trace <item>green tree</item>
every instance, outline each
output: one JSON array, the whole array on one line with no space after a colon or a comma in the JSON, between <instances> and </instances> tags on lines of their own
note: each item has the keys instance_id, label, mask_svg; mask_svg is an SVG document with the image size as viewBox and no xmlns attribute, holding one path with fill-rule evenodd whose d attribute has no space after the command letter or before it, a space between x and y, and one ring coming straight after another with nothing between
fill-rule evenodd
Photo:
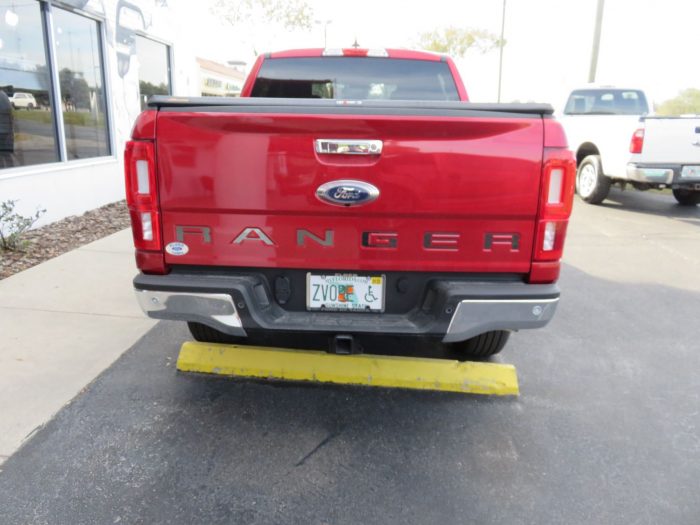
<instances>
[{"instance_id":1,"label":"green tree","mask_svg":"<svg viewBox=\"0 0 700 525\"><path fill-rule=\"evenodd\" d=\"M478 29L464 29L452 26L444 28L422 33L419 37L419 44L421 48L431 51L448 54L454 57L463 57L470 49L474 49L482 53L486 53L501 46L501 40L495 35L484 30Z\"/></svg>"},{"instance_id":2,"label":"green tree","mask_svg":"<svg viewBox=\"0 0 700 525\"><path fill-rule=\"evenodd\" d=\"M214 14L221 17L233 26L242 24L272 22L282 25L286 29L311 29L313 20L313 10L305 0L215 0L211 9Z\"/></svg>"},{"instance_id":3,"label":"green tree","mask_svg":"<svg viewBox=\"0 0 700 525\"><path fill-rule=\"evenodd\" d=\"M90 109L90 89L85 79L76 75L77 74L68 68L65 68L59 71L59 78L61 94L64 101L72 103L75 108Z\"/></svg>"},{"instance_id":4,"label":"green tree","mask_svg":"<svg viewBox=\"0 0 700 525\"><path fill-rule=\"evenodd\" d=\"M162 82L158 85L145 81L141 80L139 83L139 88L141 96L164 95L168 95L169 93L168 86Z\"/></svg>"},{"instance_id":5,"label":"green tree","mask_svg":"<svg viewBox=\"0 0 700 525\"><path fill-rule=\"evenodd\" d=\"M658 106L656 114L661 115L700 114L700 89L689 88L680 92L677 96L662 103Z\"/></svg>"}]
</instances>

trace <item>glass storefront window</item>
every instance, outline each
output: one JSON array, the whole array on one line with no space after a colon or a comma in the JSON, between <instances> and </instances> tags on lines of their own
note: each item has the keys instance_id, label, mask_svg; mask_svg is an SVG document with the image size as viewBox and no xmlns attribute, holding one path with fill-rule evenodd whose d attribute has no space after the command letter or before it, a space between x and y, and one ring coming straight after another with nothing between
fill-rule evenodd
<instances>
[{"instance_id":1,"label":"glass storefront window","mask_svg":"<svg viewBox=\"0 0 700 525\"><path fill-rule=\"evenodd\" d=\"M169 95L171 92L169 58L169 51L168 46L140 36L135 36L136 52L139 64L139 90L141 106L142 111L146 108L146 102L151 95Z\"/></svg>"},{"instance_id":2,"label":"glass storefront window","mask_svg":"<svg viewBox=\"0 0 700 525\"><path fill-rule=\"evenodd\" d=\"M42 9L42 4L35 2L0 0L0 169L59 161L55 123L51 100L51 77L49 72Z\"/></svg>"},{"instance_id":3,"label":"glass storefront window","mask_svg":"<svg viewBox=\"0 0 700 525\"><path fill-rule=\"evenodd\" d=\"M58 71L67 155L68 159L81 159L109 155L110 151L106 113L106 99L104 90L99 27L97 22L85 17L54 7L53 15L56 55L56 66Z\"/></svg>"}]
</instances>

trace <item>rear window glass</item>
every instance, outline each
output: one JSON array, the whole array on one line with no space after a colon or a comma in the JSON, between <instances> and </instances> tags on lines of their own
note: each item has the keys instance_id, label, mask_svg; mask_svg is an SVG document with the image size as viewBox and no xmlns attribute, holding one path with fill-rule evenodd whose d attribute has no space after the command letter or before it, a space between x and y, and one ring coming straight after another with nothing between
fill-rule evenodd
<instances>
[{"instance_id":1,"label":"rear window glass","mask_svg":"<svg viewBox=\"0 0 700 525\"><path fill-rule=\"evenodd\" d=\"M611 89L607 90L599 89L592 89L588 90L579 90L573 91L569 98L565 107L564 113L572 115L581 114L605 114L640 115L648 113L648 105L643 92L636 90L631 90Z\"/></svg>"},{"instance_id":2,"label":"rear window glass","mask_svg":"<svg viewBox=\"0 0 700 525\"><path fill-rule=\"evenodd\" d=\"M447 63L434 61L361 57L314 57L310 58L282 58L265 60L255 82L252 92L252 97L345 99L358 100L388 99L401 100L458 101L459 96Z\"/></svg>"}]
</instances>

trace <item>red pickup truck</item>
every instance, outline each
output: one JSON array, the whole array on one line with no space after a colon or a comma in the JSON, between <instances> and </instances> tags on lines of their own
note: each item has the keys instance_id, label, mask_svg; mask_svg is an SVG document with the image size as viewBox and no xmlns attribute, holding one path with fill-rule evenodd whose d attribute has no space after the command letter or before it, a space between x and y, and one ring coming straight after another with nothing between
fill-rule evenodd
<instances>
[{"instance_id":1,"label":"red pickup truck","mask_svg":"<svg viewBox=\"0 0 700 525\"><path fill-rule=\"evenodd\" d=\"M501 351L511 331L544 326L553 316L560 294L556 284L572 200L575 166L563 132L547 104L471 104L451 58L431 53L353 48L340 50L297 50L259 56L239 98L154 97L136 122L125 156L126 184L139 274L133 281L141 307L152 318L187 321L194 337L199 341L228 342L271 333L327 337L331 353L360 352L363 338L380 334L432 338L447 344L464 358L483 358Z\"/></svg>"}]
</instances>

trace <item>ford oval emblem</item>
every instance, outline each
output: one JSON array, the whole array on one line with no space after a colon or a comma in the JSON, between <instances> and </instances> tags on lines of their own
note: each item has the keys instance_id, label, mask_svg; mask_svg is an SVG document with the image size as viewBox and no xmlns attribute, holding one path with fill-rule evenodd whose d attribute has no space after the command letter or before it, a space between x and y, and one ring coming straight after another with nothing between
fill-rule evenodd
<instances>
[{"instance_id":1,"label":"ford oval emblem","mask_svg":"<svg viewBox=\"0 0 700 525\"><path fill-rule=\"evenodd\" d=\"M322 184L316 191L317 198L329 204L341 206L355 206L367 204L378 198L380 192L378 188L371 184L362 181L352 180L337 180Z\"/></svg>"}]
</instances>

